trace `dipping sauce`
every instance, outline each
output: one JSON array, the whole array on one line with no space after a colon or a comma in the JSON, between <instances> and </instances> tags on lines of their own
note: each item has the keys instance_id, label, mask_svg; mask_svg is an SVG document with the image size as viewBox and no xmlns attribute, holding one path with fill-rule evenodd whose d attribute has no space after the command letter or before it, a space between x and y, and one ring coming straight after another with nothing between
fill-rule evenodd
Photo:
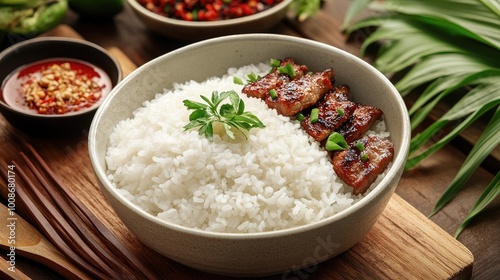
<instances>
[{"instance_id":1,"label":"dipping sauce","mask_svg":"<svg viewBox=\"0 0 500 280\"><path fill-rule=\"evenodd\" d=\"M4 82L2 86L3 98L8 105L28 113L51 115L69 114L81 111L83 109L90 108L101 100L103 96L110 92L112 87L110 77L101 69L83 61L64 58L54 58L56 59L44 60L23 66L12 73Z\"/></svg>"}]
</instances>

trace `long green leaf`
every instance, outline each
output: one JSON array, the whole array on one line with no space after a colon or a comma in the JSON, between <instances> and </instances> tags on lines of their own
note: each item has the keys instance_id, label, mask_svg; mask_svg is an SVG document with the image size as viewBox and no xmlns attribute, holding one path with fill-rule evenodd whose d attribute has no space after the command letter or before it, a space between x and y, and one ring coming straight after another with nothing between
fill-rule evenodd
<instances>
[{"instance_id":1,"label":"long green leaf","mask_svg":"<svg viewBox=\"0 0 500 280\"><path fill-rule=\"evenodd\" d=\"M498 31L500 27L500 18L494 14L490 8L482 4L478 4L478 0L442 0L438 1L432 0L420 0L416 1L390 1L376 2L372 3L372 7L398 13L412 15L416 17L426 18L428 20L433 20L435 25L444 29L451 29L459 34L500 49L500 34Z\"/></svg>"},{"instance_id":2,"label":"long green leaf","mask_svg":"<svg viewBox=\"0 0 500 280\"><path fill-rule=\"evenodd\" d=\"M492 109L498 106L499 102L490 102L472 114L463 121L458 125L449 133L437 142L427 149L421 152L419 155L410 157L406 162L405 169L409 169L413 168L420 163L420 161L434 153L441 148L447 144L456 137L471 124L475 122L479 118Z\"/></svg>"},{"instance_id":3,"label":"long green leaf","mask_svg":"<svg viewBox=\"0 0 500 280\"><path fill-rule=\"evenodd\" d=\"M467 86L471 86L480 83L488 77L492 76L497 77L495 83L500 83L500 69L492 69L471 74L465 77L460 75L452 76L447 76L436 80L430 85L426 89L419 97L409 110L409 113L411 117L411 127L414 129L423 122L423 121L430 113L441 99L461 88ZM500 94L498 95L493 95L494 99L500 99Z\"/></svg>"},{"instance_id":4,"label":"long green leaf","mask_svg":"<svg viewBox=\"0 0 500 280\"><path fill-rule=\"evenodd\" d=\"M433 215L443 208L448 202L452 200L484 159L500 144L500 138L498 134L500 130L500 106L497 110L485 130L472 149L455 177L438 201L430 215L431 216Z\"/></svg>"},{"instance_id":5,"label":"long green leaf","mask_svg":"<svg viewBox=\"0 0 500 280\"><path fill-rule=\"evenodd\" d=\"M483 4L489 8L496 14L499 16L500 16L500 2L496 0L480 0Z\"/></svg>"},{"instance_id":6,"label":"long green leaf","mask_svg":"<svg viewBox=\"0 0 500 280\"><path fill-rule=\"evenodd\" d=\"M411 141L409 154L411 155L421 148L425 143L440 131L445 126L451 121L459 119L467 116L482 109L487 104L493 104L493 106L500 104L500 84L482 84L471 90L461 99L446 113L442 117L427 128L421 133L413 137ZM496 134L500 133L497 130Z\"/></svg>"},{"instance_id":7,"label":"long green leaf","mask_svg":"<svg viewBox=\"0 0 500 280\"><path fill-rule=\"evenodd\" d=\"M372 0L353 0L348 10L347 11L342 24L341 29L343 30L347 29L348 24L349 26L354 17L358 14L368 6Z\"/></svg>"},{"instance_id":8,"label":"long green leaf","mask_svg":"<svg viewBox=\"0 0 500 280\"><path fill-rule=\"evenodd\" d=\"M456 239L460 234L478 214L482 212L488 204L496 198L500 193L500 173L499 171L478 199L466 217L463 223L459 227L455 233L454 236Z\"/></svg>"},{"instance_id":9,"label":"long green leaf","mask_svg":"<svg viewBox=\"0 0 500 280\"><path fill-rule=\"evenodd\" d=\"M427 57L422 60L416 65L399 81L395 85L403 96L407 95L412 90L424 84L431 82L444 76L464 74L465 75L480 72L490 69L490 67L475 57L451 53L445 53Z\"/></svg>"}]
</instances>

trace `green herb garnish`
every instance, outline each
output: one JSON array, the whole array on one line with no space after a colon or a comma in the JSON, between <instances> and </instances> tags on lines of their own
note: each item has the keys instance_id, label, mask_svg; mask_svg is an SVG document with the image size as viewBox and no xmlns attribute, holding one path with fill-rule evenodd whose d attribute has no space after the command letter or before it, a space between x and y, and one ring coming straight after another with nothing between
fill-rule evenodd
<instances>
[{"instance_id":1,"label":"green herb garnish","mask_svg":"<svg viewBox=\"0 0 500 280\"><path fill-rule=\"evenodd\" d=\"M358 140L355 144L356 148L361 152L365 149L365 146L359 141Z\"/></svg>"},{"instance_id":2,"label":"green herb garnish","mask_svg":"<svg viewBox=\"0 0 500 280\"><path fill-rule=\"evenodd\" d=\"M240 85L244 85L244 83L241 78L234 76L233 79L233 83Z\"/></svg>"},{"instance_id":3,"label":"green herb garnish","mask_svg":"<svg viewBox=\"0 0 500 280\"><path fill-rule=\"evenodd\" d=\"M249 83L257 81L261 79L262 77L260 75L256 75L256 74L252 72L253 73L248 74L247 77L247 81L245 82ZM245 84L242 79L236 76L234 76L233 79L233 83L240 85L244 85Z\"/></svg>"},{"instance_id":4,"label":"green herb garnish","mask_svg":"<svg viewBox=\"0 0 500 280\"><path fill-rule=\"evenodd\" d=\"M252 72L253 73L248 74L247 77L247 81L250 82L254 82L260 80L262 77L260 75L256 75L256 74Z\"/></svg>"},{"instance_id":5,"label":"green herb garnish","mask_svg":"<svg viewBox=\"0 0 500 280\"><path fill-rule=\"evenodd\" d=\"M319 117L319 109L317 108L315 108L311 110L310 118L310 122L312 123L316 123L318 121Z\"/></svg>"},{"instance_id":6,"label":"green herb garnish","mask_svg":"<svg viewBox=\"0 0 500 280\"><path fill-rule=\"evenodd\" d=\"M369 158L368 154L365 152L366 153L362 153L360 159L361 157L361 161L363 162L367 162Z\"/></svg>"},{"instance_id":7,"label":"green herb garnish","mask_svg":"<svg viewBox=\"0 0 500 280\"><path fill-rule=\"evenodd\" d=\"M305 118L305 117L302 113L298 113L296 116L296 120L300 122L304 120Z\"/></svg>"},{"instance_id":8,"label":"green herb garnish","mask_svg":"<svg viewBox=\"0 0 500 280\"><path fill-rule=\"evenodd\" d=\"M348 145L344 138L341 134L337 132L334 132L329 135L325 145L325 149L329 151L333 151L346 150L348 147Z\"/></svg>"},{"instance_id":9,"label":"green herb garnish","mask_svg":"<svg viewBox=\"0 0 500 280\"><path fill-rule=\"evenodd\" d=\"M275 89L271 89L269 92L269 94L273 100L277 98L278 97L277 92Z\"/></svg>"},{"instance_id":10,"label":"green herb garnish","mask_svg":"<svg viewBox=\"0 0 500 280\"><path fill-rule=\"evenodd\" d=\"M286 74L292 78L296 76L293 66L289 63L288 63L284 66L278 67L278 69L279 73L284 74Z\"/></svg>"},{"instance_id":11,"label":"green herb garnish","mask_svg":"<svg viewBox=\"0 0 500 280\"><path fill-rule=\"evenodd\" d=\"M280 66L281 62L279 59L270 59L269 61L269 65L274 68L276 68Z\"/></svg>"},{"instance_id":12,"label":"green herb garnish","mask_svg":"<svg viewBox=\"0 0 500 280\"><path fill-rule=\"evenodd\" d=\"M227 136L234 140L235 137L233 129L240 132L247 138L244 130L248 131L252 128L264 128L264 125L256 116L249 112L245 112L245 106L243 101L234 90L218 93L217 91L213 91L210 99L204 96L200 96L207 104L189 100L183 100L184 105L190 110L194 110L189 117L190 122L182 128L186 130L199 127L199 135L204 135L208 140L213 141L213 125L216 123L221 123ZM230 103L220 104L229 97Z\"/></svg>"},{"instance_id":13,"label":"green herb garnish","mask_svg":"<svg viewBox=\"0 0 500 280\"><path fill-rule=\"evenodd\" d=\"M345 114L343 110L339 108L337 108L336 112L337 110L337 112L341 117L345 115L343 114Z\"/></svg>"}]
</instances>

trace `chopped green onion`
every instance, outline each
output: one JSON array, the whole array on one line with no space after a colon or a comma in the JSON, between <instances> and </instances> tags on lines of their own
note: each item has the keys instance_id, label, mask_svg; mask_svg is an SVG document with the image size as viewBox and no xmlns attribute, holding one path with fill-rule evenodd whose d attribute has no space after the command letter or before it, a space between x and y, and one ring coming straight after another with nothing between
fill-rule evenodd
<instances>
[{"instance_id":1,"label":"chopped green onion","mask_svg":"<svg viewBox=\"0 0 500 280\"><path fill-rule=\"evenodd\" d=\"M292 78L296 75L292 65L289 63L285 64L287 65L278 68L279 73L284 74L286 74Z\"/></svg>"},{"instance_id":2,"label":"chopped green onion","mask_svg":"<svg viewBox=\"0 0 500 280\"><path fill-rule=\"evenodd\" d=\"M280 66L281 62L279 59L270 59L269 61L269 65L272 67L276 68Z\"/></svg>"},{"instance_id":3,"label":"chopped green onion","mask_svg":"<svg viewBox=\"0 0 500 280\"><path fill-rule=\"evenodd\" d=\"M355 145L357 149L361 152L365 149L364 145L359 141L357 141Z\"/></svg>"},{"instance_id":4,"label":"chopped green onion","mask_svg":"<svg viewBox=\"0 0 500 280\"><path fill-rule=\"evenodd\" d=\"M253 73L248 74L247 77L248 82L254 82L260 79L261 77L256 75L256 74L252 72Z\"/></svg>"},{"instance_id":5,"label":"chopped green onion","mask_svg":"<svg viewBox=\"0 0 500 280\"><path fill-rule=\"evenodd\" d=\"M341 134L337 132L334 132L329 135L325 145L326 150L330 151L334 151L345 150L348 148L348 145L344 138Z\"/></svg>"},{"instance_id":6,"label":"chopped green onion","mask_svg":"<svg viewBox=\"0 0 500 280\"><path fill-rule=\"evenodd\" d=\"M243 80L242 82L241 78L235 76L234 78L233 76L233 83L240 85L244 85Z\"/></svg>"},{"instance_id":7,"label":"chopped green onion","mask_svg":"<svg viewBox=\"0 0 500 280\"><path fill-rule=\"evenodd\" d=\"M278 97L277 93L275 89L271 89L269 92L269 94L273 100L277 98Z\"/></svg>"},{"instance_id":8,"label":"chopped green onion","mask_svg":"<svg viewBox=\"0 0 500 280\"><path fill-rule=\"evenodd\" d=\"M340 116L344 116L344 111L342 109L338 108L337 108L336 112L337 110L337 112Z\"/></svg>"},{"instance_id":9,"label":"chopped green onion","mask_svg":"<svg viewBox=\"0 0 500 280\"><path fill-rule=\"evenodd\" d=\"M367 153L365 152L366 153L362 153L361 156L361 161L363 162L367 162L369 158Z\"/></svg>"},{"instance_id":10,"label":"chopped green onion","mask_svg":"<svg viewBox=\"0 0 500 280\"><path fill-rule=\"evenodd\" d=\"M305 117L302 113L298 113L296 116L296 119L300 122L304 120L305 118Z\"/></svg>"},{"instance_id":11,"label":"chopped green onion","mask_svg":"<svg viewBox=\"0 0 500 280\"><path fill-rule=\"evenodd\" d=\"M315 108L311 110L310 118L310 122L313 123L317 122L319 117L319 109L317 108Z\"/></svg>"}]
</instances>

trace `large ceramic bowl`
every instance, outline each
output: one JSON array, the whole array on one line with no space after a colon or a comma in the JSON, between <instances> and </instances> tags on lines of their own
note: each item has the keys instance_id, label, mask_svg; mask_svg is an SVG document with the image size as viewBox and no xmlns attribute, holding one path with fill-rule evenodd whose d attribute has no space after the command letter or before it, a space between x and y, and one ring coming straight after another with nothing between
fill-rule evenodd
<instances>
[{"instance_id":1,"label":"large ceramic bowl","mask_svg":"<svg viewBox=\"0 0 500 280\"><path fill-rule=\"evenodd\" d=\"M75 60L86 63L103 71L102 75L109 77L110 84L108 92L122 79L122 72L118 61L109 54L106 50L95 44L81 40L55 37L41 37L32 39L13 45L0 53L0 81L2 85L0 92L0 112L13 126L25 132L42 136L60 135L78 133L83 129L88 130L90 123L97 108L104 99L103 97L91 107L75 112L60 114L39 114L34 110L29 110L19 102L15 102L12 98L17 98L17 89L12 89L4 86L9 77L16 75L18 70L30 65L52 59Z\"/></svg>"},{"instance_id":2,"label":"large ceramic bowl","mask_svg":"<svg viewBox=\"0 0 500 280\"><path fill-rule=\"evenodd\" d=\"M194 41L226 35L248 33L263 32L271 28L284 19L287 13L289 7L293 0L286 0L264 11L252 15L231 19L215 21L187 21L178 19L174 19L154 13L142 6L135 0L128 0L129 5L141 21L150 29L158 33L171 38L187 41Z\"/></svg>"},{"instance_id":3,"label":"large ceramic bowl","mask_svg":"<svg viewBox=\"0 0 500 280\"><path fill-rule=\"evenodd\" d=\"M174 260L191 267L213 273L231 275L265 275L281 273L306 265L313 265L335 256L348 249L359 241L372 227L390 199L400 179L409 147L410 132L408 115L402 99L396 89L383 75L361 59L329 45L289 36L264 34L226 36L192 44L164 55L140 67L117 86L95 115L89 134L89 151L92 164L103 192L126 226L146 245ZM392 165L381 182L357 204L335 215L315 223L285 230L257 233L216 233L188 228L164 221L145 212L122 196L108 179L105 157L111 131L119 121L132 117L132 112L141 106L144 101L153 99L157 93L177 82L183 82L191 80L202 81L209 77L223 75L229 67L239 67L258 62L265 62L272 58L290 57L309 66L312 71L333 67L336 72L336 83L350 85L354 100L361 103L379 107L384 111L386 123L395 147L395 154Z\"/></svg>"}]
</instances>

